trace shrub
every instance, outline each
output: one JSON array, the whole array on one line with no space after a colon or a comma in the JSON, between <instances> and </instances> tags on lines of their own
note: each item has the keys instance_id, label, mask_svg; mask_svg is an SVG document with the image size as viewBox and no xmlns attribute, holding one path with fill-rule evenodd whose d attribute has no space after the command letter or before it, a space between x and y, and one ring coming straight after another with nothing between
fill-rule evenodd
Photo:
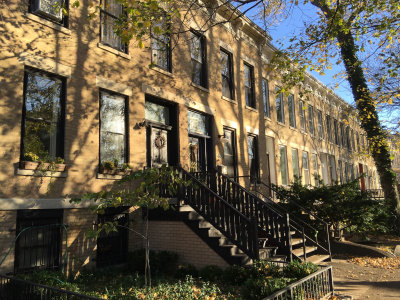
<instances>
[{"instance_id":1,"label":"shrub","mask_svg":"<svg viewBox=\"0 0 400 300\"><path fill-rule=\"evenodd\" d=\"M206 266L202 268L199 272L199 276L206 281L218 282L221 281L223 273L224 273L222 269L220 267L213 265L209 265L211 266Z\"/></svg>"},{"instance_id":2,"label":"shrub","mask_svg":"<svg viewBox=\"0 0 400 300\"><path fill-rule=\"evenodd\" d=\"M283 273L286 277L290 277L294 278L299 279L303 278L317 271L318 271L318 266L310 262L303 262L296 260L294 260L284 267L283 272Z\"/></svg>"},{"instance_id":3,"label":"shrub","mask_svg":"<svg viewBox=\"0 0 400 300\"><path fill-rule=\"evenodd\" d=\"M236 265L232 265L225 269L223 275L223 279L226 284L233 285L240 285L248 279L249 275L249 269L241 266Z\"/></svg>"},{"instance_id":4,"label":"shrub","mask_svg":"<svg viewBox=\"0 0 400 300\"><path fill-rule=\"evenodd\" d=\"M174 277L180 279L186 278L188 276L194 277L198 277L198 271L195 266L194 266L190 264L182 264L184 265L179 265L177 270L175 273Z\"/></svg>"},{"instance_id":5,"label":"shrub","mask_svg":"<svg viewBox=\"0 0 400 300\"><path fill-rule=\"evenodd\" d=\"M243 299L250 300L256 300L261 299L287 286L291 279L285 278L269 278L263 277L265 278L251 278L245 281L241 288L241 295Z\"/></svg>"},{"instance_id":6,"label":"shrub","mask_svg":"<svg viewBox=\"0 0 400 300\"><path fill-rule=\"evenodd\" d=\"M281 276L281 272L279 266L276 265L264 260L258 260L253 262L253 264L249 267L250 271L250 275L254 278L258 278L272 276L277 277Z\"/></svg>"}]
</instances>

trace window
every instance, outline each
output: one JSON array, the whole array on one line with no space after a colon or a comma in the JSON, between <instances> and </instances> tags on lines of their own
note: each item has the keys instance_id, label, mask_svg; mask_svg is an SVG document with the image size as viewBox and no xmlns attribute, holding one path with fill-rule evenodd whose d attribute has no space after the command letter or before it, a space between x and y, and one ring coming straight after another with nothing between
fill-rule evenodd
<instances>
[{"instance_id":1,"label":"window","mask_svg":"<svg viewBox=\"0 0 400 300\"><path fill-rule=\"evenodd\" d=\"M268 81L265 79L263 79L262 82L262 90L264 109L264 116L271 118L270 117L270 107L269 92L269 88Z\"/></svg>"},{"instance_id":2,"label":"window","mask_svg":"<svg viewBox=\"0 0 400 300\"><path fill-rule=\"evenodd\" d=\"M313 172L314 182L314 186L318 187L319 185L319 176L318 167L317 156L314 152L311 156L312 162Z\"/></svg>"},{"instance_id":3,"label":"window","mask_svg":"<svg viewBox=\"0 0 400 300\"><path fill-rule=\"evenodd\" d=\"M61 251L61 241L62 231L60 224L62 224L63 210L54 209L44 210L31 209L29 210L18 210L17 215L17 234L21 234L15 244L15 272L19 272L30 271L36 269L58 269L60 265ZM30 229L25 229L30 227Z\"/></svg>"},{"instance_id":4,"label":"window","mask_svg":"<svg viewBox=\"0 0 400 300\"><path fill-rule=\"evenodd\" d=\"M193 83L208 89L207 74L207 68L206 45L206 40L204 36L197 32L191 30L190 47L191 56L192 72L192 81Z\"/></svg>"},{"instance_id":5,"label":"window","mask_svg":"<svg viewBox=\"0 0 400 300\"><path fill-rule=\"evenodd\" d=\"M245 96L245 100L246 106L254 108L256 108L255 98L254 81L254 70L253 66L251 66L245 63L244 66L244 78Z\"/></svg>"},{"instance_id":6,"label":"window","mask_svg":"<svg viewBox=\"0 0 400 300\"><path fill-rule=\"evenodd\" d=\"M127 53L128 48L126 44L122 42L121 37L115 33L115 26L120 16L124 13L123 6L115 0L103 0L103 5L100 10L101 26L101 43L123 52Z\"/></svg>"},{"instance_id":7,"label":"window","mask_svg":"<svg viewBox=\"0 0 400 300\"><path fill-rule=\"evenodd\" d=\"M301 130L305 131L306 129L306 123L305 114L304 103L303 101L299 101L299 110L300 122L300 126Z\"/></svg>"},{"instance_id":8,"label":"window","mask_svg":"<svg viewBox=\"0 0 400 300\"><path fill-rule=\"evenodd\" d=\"M347 147L350 152L351 149L350 134L350 129L348 125L345 130L345 138Z\"/></svg>"},{"instance_id":9,"label":"window","mask_svg":"<svg viewBox=\"0 0 400 300\"><path fill-rule=\"evenodd\" d=\"M294 180L297 178L295 177L299 178L300 176L299 172L298 155L298 150L293 148L292 149L292 158L293 176Z\"/></svg>"},{"instance_id":10,"label":"window","mask_svg":"<svg viewBox=\"0 0 400 300\"><path fill-rule=\"evenodd\" d=\"M340 130L341 140L341 144L343 148L346 147L346 140L345 135L344 124L342 123L340 123Z\"/></svg>"},{"instance_id":11,"label":"window","mask_svg":"<svg viewBox=\"0 0 400 300\"><path fill-rule=\"evenodd\" d=\"M65 89L65 81L59 77L28 69L25 73L24 88L24 98L22 128L21 160L23 160L24 155L29 152L38 156L40 160L44 160L53 159L57 157L64 158L64 111L65 105L64 101Z\"/></svg>"},{"instance_id":12,"label":"window","mask_svg":"<svg viewBox=\"0 0 400 300\"><path fill-rule=\"evenodd\" d=\"M250 177L250 181L255 184L258 180L259 176L259 172L258 151L258 145L257 136L253 135L248 135L248 151L249 163Z\"/></svg>"},{"instance_id":13,"label":"window","mask_svg":"<svg viewBox=\"0 0 400 300\"><path fill-rule=\"evenodd\" d=\"M281 178L282 185L288 185L288 181L287 162L287 155L286 146L279 145L280 160L280 164Z\"/></svg>"},{"instance_id":14,"label":"window","mask_svg":"<svg viewBox=\"0 0 400 300\"><path fill-rule=\"evenodd\" d=\"M323 139L324 137L323 128L323 124L322 113L319 109L317 112L318 131L318 135L319 139Z\"/></svg>"},{"instance_id":15,"label":"window","mask_svg":"<svg viewBox=\"0 0 400 300\"><path fill-rule=\"evenodd\" d=\"M331 142L332 142L333 139L332 138L333 134L332 136L331 120L331 119L329 115L326 115L326 124L327 136L327 140Z\"/></svg>"},{"instance_id":16,"label":"window","mask_svg":"<svg viewBox=\"0 0 400 300\"><path fill-rule=\"evenodd\" d=\"M29 11L30 12L37 15L41 17L60 24L66 27L68 26L68 15L69 5L68 0L30 0ZM63 9L66 10L66 13L63 13Z\"/></svg>"},{"instance_id":17,"label":"window","mask_svg":"<svg viewBox=\"0 0 400 300\"><path fill-rule=\"evenodd\" d=\"M295 112L295 108L294 97L291 93L289 96L288 94L288 101L289 119L289 125L294 128L296 128Z\"/></svg>"},{"instance_id":18,"label":"window","mask_svg":"<svg viewBox=\"0 0 400 300\"><path fill-rule=\"evenodd\" d=\"M338 145L340 144L339 139L339 134L338 123L336 119L333 120L334 128L334 132L335 144Z\"/></svg>"},{"instance_id":19,"label":"window","mask_svg":"<svg viewBox=\"0 0 400 300\"><path fill-rule=\"evenodd\" d=\"M341 184L343 184L344 183L343 178L343 168L342 161L340 160L338 160L338 172L340 183Z\"/></svg>"},{"instance_id":20,"label":"window","mask_svg":"<svg viewBox=\"0 0 400 300\"><path fill-rule=\"evenodd\" d=\"M230 99L234 99L234 88L233 67L233 59L232 54L222 49L221 50L221 65L222 87L222 95L225 97Z\"/></svg>"},{"instance_id":21,"label":"window","mask_svg":"<svg viewBox=\"0 0 400 300\"><path fill-rule=\"evenodd\" d=\"M309 131L312 136L314 136L315 132L314 121L314 112L313 107L309 105L308 107L309 123Z\"/></svg>"},{"instance_id":22,"label":"window","mask_svg":"<svg viewBox=\"0 0 400 300\"><path fill-rule=\"evenodd\" d=\"M285 122L284 113L283 98L283 94L281 93L277 94L280 88L278 87L277 86L275 90L276 94L276 107L277 117L277 121L284 124Z\"/></svg>"},{"instance_id":23,"label":"window","mask_svg":"<svg viewBox=\"0 0 400 300\"><path fill-rule=\"evenodd\" d=\"M331 184L334 184L335 181L337 181L336 169L335 156L333 155L329 155L329 170L330 174Z\"/></svg>"},{"instance_id":24,"label":"window","mask_svg":"<svg viewBox=\"0 0 400 300\"><path fill-rule=\"evenodd\" d=\"M127 157L126 144L126 100L124 96L108 93L110 92L101 91L100 96L100 161L102 163L108 160L113 161L117 160L120 163L125 163Z\"/></svg>"},{"instance_id":25,"label":"window","mask_svg":"<svg viewBox=\"0 0 400 300\"><path fill-rule=\"evenodd\" d=\"M351 131L351 138L352 150L355 151L355 145L354 132L352 128Z\"/></svg>"},{"instance_id":26,"label":"window","mask_svg":"<svg viewBox=\"0 0 400 300\"><path fill-rule=\"evenodd\" d=\"M304 151L303 152L302 160L303 162L303 171L304 183L305 185L309 185L310 183L310 172L309 167L308 152Z\"/></svg>"},{"instance_id":27,"label":"window","mask_svg":"<svg viewBox=\"0 0 400 300\"><path fill-rule=\"evenodd\" d=\"M171 48L170 41L171 41L169 32L169 25L165 21L157 24L152 24L151 39L151 60L152 64L166 71L170 72L172 71ZM155 33L160 31L155 28L161 29L161 33ZM163 21L167 19L166 15Z\"/></svg>"},{"instance_id":28,"label":"window","mask_svg":"<svg viewBox=\"0 0 400 300\"><path fill-rule=\"evenodd\" d=\"M360 133L356 132L356 139L357 147L357 151L360 152L360 145L359 134Z\"/></svg>"}]
</instances>

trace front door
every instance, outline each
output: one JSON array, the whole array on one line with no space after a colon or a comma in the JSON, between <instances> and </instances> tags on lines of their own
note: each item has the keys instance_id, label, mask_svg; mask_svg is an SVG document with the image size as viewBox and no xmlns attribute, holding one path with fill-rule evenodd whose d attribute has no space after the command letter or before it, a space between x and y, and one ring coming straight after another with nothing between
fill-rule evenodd
<instances>
[{"instance_id":1,"label":"front door","mask_svg":"<svg viewBox=\"0 0 400 300\"><path fill-rule=\"evenodd\" d=\"M150 161L151 167L160 167L165 164L168 165L168 132L167 130L154 127L151 127L150 141L151 163Z\"/></svg>"},{"instance_id":2,"label":"front door","mask_svg":"<svg viewBox=\"0 0 400 300\"><path fill-rule=\"evenodd\" d=\"M236 167L237 163L236 154L235 135L235 131L231 129L225 128L224 129L224 139L225 137L224 146L224 151L223 164L226 166L227 170L227 176L236 180L237 176Z\"/></svg>"}]
</instances>

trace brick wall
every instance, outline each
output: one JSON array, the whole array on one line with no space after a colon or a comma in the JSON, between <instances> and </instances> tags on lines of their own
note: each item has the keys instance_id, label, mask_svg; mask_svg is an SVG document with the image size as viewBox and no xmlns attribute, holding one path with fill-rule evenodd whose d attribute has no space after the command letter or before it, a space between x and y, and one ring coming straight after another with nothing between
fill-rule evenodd
<instances>
[{"instance_id":1,"label":"brick wall","mask_svg":"<svg viewBox=\"0 0 400 300\"><path fill-rule=\"evenodd\" d=\"M17 212L15 211L0 211L0 262L1 262L13 244L16 236L16 218ZM14 247L8 255L5 260L0 267L0 273L3 274L14 271Z\"/></svg>"},{"instance_id":2,"label":"brick wall","mask_svg":"<svg viewBox=\"0 0 400 300\"><path fill-rule=\"evenodd\" d=\"M85 238L85 231L93 227L93 223L97 221L97 215L93 213L90 209L64 209L64 224L68 224L68 256L67 267L68 273L75 274L82 267L95 267L96 249L96 240ZM63 237L63 249L62 253L65 254L65 237Z\"/></svg>"}]
</instances>

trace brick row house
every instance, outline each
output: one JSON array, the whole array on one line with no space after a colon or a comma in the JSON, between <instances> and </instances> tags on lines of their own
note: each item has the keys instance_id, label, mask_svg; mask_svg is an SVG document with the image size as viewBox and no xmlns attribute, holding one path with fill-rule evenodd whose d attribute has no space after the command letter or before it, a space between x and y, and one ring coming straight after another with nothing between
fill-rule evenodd
<instances>
[{"instance_id":1,"label":"brick row house","mask_svg":"<svg viewBox=\"0 0 400 300\"><path fill-rule=\"evenodd\" d=\"M281 86L279 70L273 71L269 66L274 50L270 37L257 26L245 17L213 27L205 32L201 31L201 13L185 25L187 29L176 42L173 36L162 35L150 38L143 49L124 44L114 32L113 25L123 8L111 0L105 0L103 8L94 18L86 18L92 9L85 0L78 9L66 6L68 14L61 14L47 0L11 1L1 7L0 34L0 258L6 257L0 268L1 273L26 271L36 268L58 268L64 263L71 272L85 266L103 265L124 262L127 252L142 247L142 241L126 231L100 237L97 241L83 238L85 230L94 226L102 218L114 218L121 222L134 221L131 226L141 227L141 211L133 208L110 211L104 216L96 216L88 207L91 203L71 204L69 198L88 192L96 192L113 185L121 176L105 172L99 167L103 163L117 160L119 164L128 163L134 170L166 164L179 165L189 172L204 172L219 168L245 188L258 183L288 185L299 175L304 184L317 185L315 175L319 175L325 183L345 182L363 173L367 175L361 182L362 189L373 189L379 186L376 169L372 161L366 155L367 141L352 108L325 86L310 75L304 84L313 92L309 100L300 100L296 87L287 95L274 93ZM213 264L223 266L230 263L187 223L177 218L165 218L161 216L150 222L151 249L177 251L183 261L198 266ZM24 161L41 158L56 159L57 168L50 170L34 170ZM224 10L216 15L217 20L224 20ZM64 256L68 246L68 257Z\"/></svg>"}]
</instances>

